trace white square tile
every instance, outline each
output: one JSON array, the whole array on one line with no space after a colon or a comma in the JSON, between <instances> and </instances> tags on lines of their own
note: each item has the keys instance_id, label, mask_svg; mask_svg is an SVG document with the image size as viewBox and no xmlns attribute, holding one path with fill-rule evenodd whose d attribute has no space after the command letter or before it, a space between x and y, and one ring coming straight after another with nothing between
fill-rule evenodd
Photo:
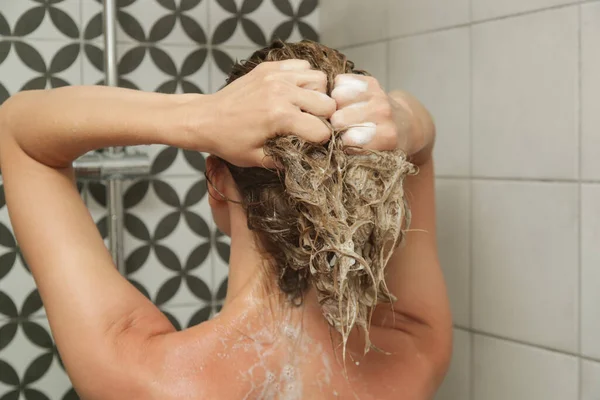
<instances>
[{"instance_id":1,"label":"white square tile","mask_svg":"<svg viewBox=\"0 0 600 400\"><path fill-rule=\"evenodd\" d=\"M566 351L576 352L578 339L578 218L578 186L574 184L552 183L485 181L474 181L472 189L472 287L473 327L478 330Z\"/></svg>"},{"instance_id":2,"label":"white square tile","mask_svg":"<svg viewBox=\"0 0 600 400\"><path fill-rule=\"evenodd\" d=\"M581 325L582 329L581 336L582 340L581 349L583 355L600 359L600 290L600 253L599 249L600 241L600 185L582 185L581 235L581 242L582 284Z\"/></svg>"},{"instance_id":3,"label":"white square tile","mask_svg":"<svg viewBox=\"0 0 600 400\"><path fill-rule=\"evenodd\" d=\"M388 24L390 37L402 35L468 23L470 16L470 0L447 0L443 1L435 0L389 0Z\"/></svg>"},{"instance_id":4,"label":"white square tile","mask_svg":"<svg viewBox=\"0 0 600 400\"><path fill-rule=\"evenodd\" d=\"M472 0L472 17L474 21L500 17L520 13L528 12L566 4L570 4L577 3L578 0L504 0L500 1L494 0Z\"/></svg>"},{"instance_id":5,"label":"white square tile","mask_svg":"<svg viewBox=\"0 0 600 400\"><path fill-rule=\"evenodd\" d=\"M600 180L600 114L597 109L600 101L600 2L581 5L582 19L582 117L582 142L581 146L582 152L582 178Z\"/></svg>"},{"instance_id":6,"label":"white square tile","mask_svg":"<svg viewBox=\"0 0 600 400\"><path fill-rule=\"evenodd\" d=\"M348 58L350 60L354 62L355 68L365 70L378 80L383 89L387 89L387 43L385 42L378 43L355 47L348 48L341 50Z\"/></svg>"},{"instance_id":7,"label":"white square tile","mask_svg":"<svg viewBox=\"0 0 600 400\"><path fill-rule=\"evenodd\" d=\"M343 1L327 0L320 2L320 16L321 40L325 45L337 48L352 45L381 40L387 38L388 10L388 0L372 0L368 1L360 0L351 0Z\"/></svg>"},{"instance_id":8,"label":"white square tile","mask_svg":"<svg viewBox=\"0 0 600 400\"><path fill-rule=\"evenodd\" d=\"M471 354L471 345L472 333L459 329L454 329L453 336L453 353L450 367L445 379L434 400L470 400Z\"/></svg>"},{"instance_id":9,"label":"white square tile","mask_svg":"<svg viewBox=\"0 0 600 400\"><path fill-rule=\"evenodd\" d=\"M453 316L454 324L465 327L470 327L470 228L469 224L470 204L470 183L465 180L441 179L436 179L436 196L437 238L440 261L446 282Z\"/></svg>"},{"instance_id":10,"label":"white square tile","mask_svg":"<svg viewBox=\"0 0 600 400\"><path fill-rule=\"evenodd\" d=\"M578 177L578 23L577 6L475 25L472 29L473 53L473 105L472 116L473 138L473 173L477 176L493 177L552 178L572 179Z\"/></svg>"},{"instance_id":11,"label":"white square tile","mask_svg":"<svg viewBox=\"0 0 600 400\"><path fill-rule=\"evenodd\" d=\"M469 28L461 28L396 40L390 42L389 66L388 71L390 90L398 89L406 91L416 96L430 111L435 121L437 129L437 142L434 154L438 175L469 176L470 164L470 140L469 113L470 101Z\"/></svg>"},{"instance_id":12,"label":"white square tile","mask_svg":"<svg viewBox=\"0 0 600 400\"><path fill-rule=\"evenodd\" d=\"M474 383L473 400L576 400L578 393L578 359L574 357L480 335L475 335L473 347L473 379Z\"/></svg>"},{"instance_id":13,"label":"white square tile","mask_svg":"<svg viewBox=\"0 0 600 400\"><path fill-rule=\"evenodd\" d=\"M600 399L600 363L584 360L582 360L582 368L581 372L582 376L582 389L581 400L596 400Z\"/></svg>"}]
</instances>

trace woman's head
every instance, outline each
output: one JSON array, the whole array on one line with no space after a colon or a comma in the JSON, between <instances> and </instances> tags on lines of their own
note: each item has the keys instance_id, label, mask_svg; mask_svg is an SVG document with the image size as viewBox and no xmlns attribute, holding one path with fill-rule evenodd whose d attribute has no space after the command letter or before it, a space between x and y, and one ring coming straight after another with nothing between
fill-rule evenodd
<instances>
[{"instance_id":1,"label":"woman's head","mask_svg":"<svg viewBox=\"0 0 600 400\"><path fill-rule=\"evenodd\" d=\"M404 176L414 170L401 152L379 152L357 149L348 150L341 141L340 133L332 131L331 140L325 144L311 144L292 134L271 139L265 144L265 151L281 168L274 170L259 168L242 168L222 161L230 174L249 229L254 233L256 244L265 255L267 275L275 278L279 291L286 295L291 304L301 304L304 295L310 288L314 288L324 316L332 327L342 334L345 343L352 328L357 326L363 329L366 337L366 351L370 348L368 329L371 312L378 303L393 301L393 296L387 289L384 278L384 268L393 250L402 238L402 231L409 219L405 205L402 184ZM262 62L301 59L309 61L313 69L324 71L328 79L327 94L331 94L335 77L339 74L367 74L354 68L354 64L338 51L310 41L291 44L276 42L266 48L256 52L246 61L235 65L227 81L228 84L248 73ZM222 230L227 231L230 216L214 213L216 222ZM208 170L208 177L219 171Z\"/></svg>"}]
</instances>

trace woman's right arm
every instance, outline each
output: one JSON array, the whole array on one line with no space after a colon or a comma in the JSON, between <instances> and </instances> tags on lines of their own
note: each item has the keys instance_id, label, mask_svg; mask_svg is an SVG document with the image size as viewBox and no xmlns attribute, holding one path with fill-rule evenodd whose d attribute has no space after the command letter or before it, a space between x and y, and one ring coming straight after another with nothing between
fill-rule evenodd
<instances>
[{"instance_id":1,"label":"woman's right arm","mask_svg":"<svg viewBox=\"0 0 600 400\"><path fill-rule=\"evenodd\" d=\"M193 94L158 94L113 87L93 86L77 86L54 89L21 92L8 99L0 108L0 128L5 135L11 135L19 146L31 157L42 164L56 168L67 168L74 159L91 150L104 147L149 144L165 144L177 147L207 152L220 156L235 164L246 166L260 166L263 160L262 146L269 137L292 132L311 141L319 142L331 135L329 130L316 116L330 117L335 110L335 102L324 95L326 79L322 72L311 70L307 61L288 60L280 62L263 63L248 75L238 80L219 92L211 95Z\"/></svg>"}]
</instances>

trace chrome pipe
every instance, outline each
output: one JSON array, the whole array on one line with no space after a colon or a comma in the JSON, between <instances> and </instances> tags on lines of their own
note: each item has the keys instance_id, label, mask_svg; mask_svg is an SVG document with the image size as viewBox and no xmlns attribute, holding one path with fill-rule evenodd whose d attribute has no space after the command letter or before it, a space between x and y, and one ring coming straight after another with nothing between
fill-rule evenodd
<instances>
[{"instance_id":1,"label":"chrome pipe","mask_svg":"<svg viewBox=\"0 0 600 400\"><path fill-rule=\"evenodd\" d=\"M143 176L147 176L150 172L150 161L148 155L141 153L126 153L115 155L109 153L91 152L74 161L73 165L76 172L76 176L78 180L94 181L107 180L120 180L135 179Z\"/></svg>"},{"instance_id":2,"label":"chrome pipe","mask_svg":"<svg viewBox=\"0 0 600 400\"><path fill-rule=\"evenodd\" d=\"M105 73L105 81L107 86L118 86L118 80L116 42L116 20L117 16L116 7L116 0L104 0L104 17L103 21L104 27L104 35L105 55L104 59Z\"/></svg>"},{"instance_id":3,"label":"chrome pipe","mask_svg":"<svg viewBox=\"0 0 600 400\"><path fill-rule=\"evenodd\" d=\"M122 181L114 179L109 181L107 205L108 207L108 224L109 246L110 251L115 264L119 272L125 276L125 267L123 250L124 230L123 196ZM118 86L118 80L116 42L116 0L104 0L104 33L105 55L105 81L107 86ZM115 147L107 149L108 154L114 156L123 155L124 151L123 147Z\"/></svg>"}]
</instances>

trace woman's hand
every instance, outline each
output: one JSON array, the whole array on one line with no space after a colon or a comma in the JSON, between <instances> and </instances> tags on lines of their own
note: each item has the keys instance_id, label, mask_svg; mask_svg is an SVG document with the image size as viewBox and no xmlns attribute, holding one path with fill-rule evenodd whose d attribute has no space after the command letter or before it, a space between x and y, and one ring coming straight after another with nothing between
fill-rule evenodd
<instances>
[{"instance_id":1,"label":"woman's hand","mask_svg":"<svg viewBox=\"0 0 600 400\"><path fill-rule=\"evenodd\" d=\"M336 102L325 94L327 78L323 72L310 69L310 64L303 60L287 60L279 62L266 62L259 65L251 72L235 81L220 91L210 96L207 105L216 118L207 137L202 139L204 148L199 148L200 142L194 142L198 132L192 132L188 138L190 148L211 153L239 166L271 166L272 162L264 157L263 146L266 140L280 134L295 134L309 141L318 143L326 141L331 135L331 131L319 117L329 119L336 109Z\"/></svg>"},{"instance_id":2,"label":"woman's hand","mask_svg":"<svg viewBox=\"0 0 600 400\"><path fill-rule=\"evenodd\" d=\"M413 159L417 159L419 164L424 156L429 157L435 134L435 130L429 114L421 104L411 96L402 92L394 92L389 95L382 89L376 78L354 74L343 74L336 77L334 89L331 95L337 105L337 110L331 118L331 123L336 130L348 128L342 137L344 144L382 151L400 149Z\"/></svg>"}]
</instances>

